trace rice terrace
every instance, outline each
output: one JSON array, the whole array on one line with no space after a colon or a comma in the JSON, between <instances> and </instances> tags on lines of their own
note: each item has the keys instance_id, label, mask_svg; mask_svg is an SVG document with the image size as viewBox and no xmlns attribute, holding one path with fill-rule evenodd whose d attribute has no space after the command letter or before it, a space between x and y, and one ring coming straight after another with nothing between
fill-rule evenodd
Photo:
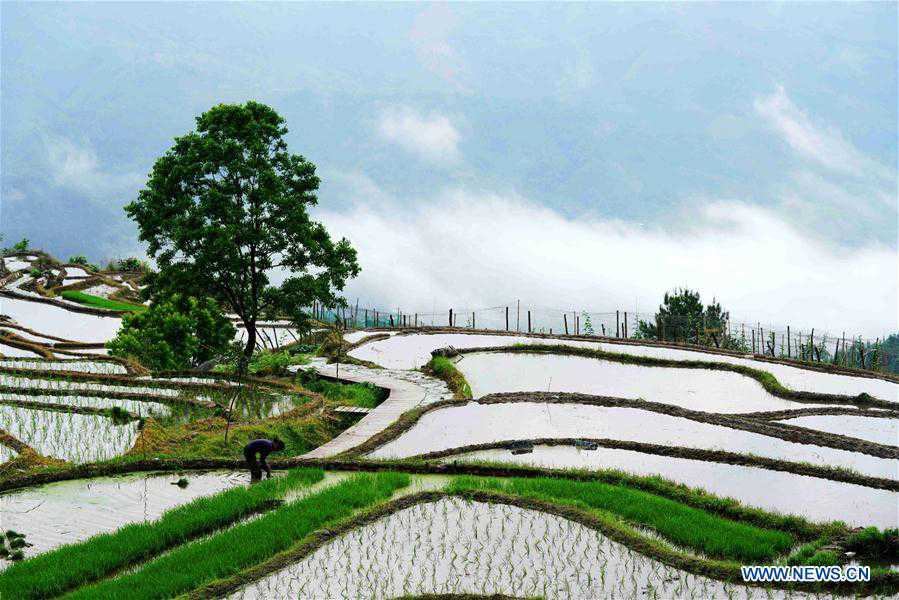
<instances>
[{"instance_id":1,"label":"rice terrace","mask_svg":"<svg viewBox=\"0 0 899 600\"><path fill-rule=\"evenodd\" d=\"M841 29L896 21L897 5L786 6L773 17L766 5L685 5L676 18L661 4L558 5L562 21L546 6L498 5L52 4L4 4L4 134L52 106L76 132L62 139L37 126L60 170L29 179L4 147L3 226L0 254L0 599L647 599L899 598L899 331L883 308L896 294L896 240L864 243L895 215L894 124L861 125L873 113L851 100L853 139L814 117L835 97L877 95L866 86L839 87L839 67L852 59L854 78L869 80L863 50L825 60L803 44L838 43ZM750 208L711 202L694 218L689 204L659 212L666 225L630 225L652 217L619 203L616 173L646 167L626 188L636 201L657 197L649 153L662 152L683 177L707 185L741 169L745 139L783 136L749 159L753 176L795 169L777 227ZM797 107L783 83L706 127L685 126L694 107L715 105L695 79L744 87L759 64L788 84L791 59L829 70L808 109ZM579 193L567 186L586 172L608 195L574 218L563 205L468 195L508 177L534 198ZM599 136L614 151L600 163L550 112L576 120L598 78L617 91L601 98L612 119L580 125L576 136ZM118 99L92 113L80 83L44 104L24 100L45 77L68 81L68 70ZM798 197L811 181L825 204L842 176L882 205L821 209ZM583 42L576 67L537 70L562 79L542 90L534 70L566 36ZM743 18L761 19L737 57L714 31L741 31ZM151 129L154 147L121 173L110 167ZM594 29L619 42L626 69L589 44ZM658 138L626 141L658 110ZM42 67L33 34L59 55L59 67ZM300 78L291 69L309 60L307 35L325 50ZM461 187L442 196L427 189L452 172ZM803 48L775 63L767 39ZM841 220L840 252L829 253L830 219ZM369 94L378 101L374 118L352 112ZM343 185L363 191L361 213L342 195ZM121 116L119 87L142 102ZM622 31L647 46L638 56L623 48ZM688 149L688 128L716 141ZM727 221L744 218L754 224L747 239ZM486 110L506 115L502 127L479 120ZM539 129L515 130L516 109ZM789 28L793 13L825 17ZM78 198L92 194L99 200L81 216ZM716 77L689 70L700 55ZM105 150L82 153L75 146L89 138ZM883 31L851 37L863 49ZM413 102L454 107L416 113ZM869 263L885 252L892 274ZM403 186L422 206L402 204ZM685 101L680 84L703 91ZM786 224L803 205L802 227ZM222 31L202 32L212 14ZM779 151L797 162L767 163ZM719 194L743 193L723 182Z\"/></svg>"}]
</instances>

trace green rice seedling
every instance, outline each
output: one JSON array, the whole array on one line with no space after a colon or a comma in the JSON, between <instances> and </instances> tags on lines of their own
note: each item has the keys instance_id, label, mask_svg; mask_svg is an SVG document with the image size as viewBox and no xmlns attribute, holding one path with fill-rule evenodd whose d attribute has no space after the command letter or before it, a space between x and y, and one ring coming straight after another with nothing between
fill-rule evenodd
<instances>
[{"instance_id":1,"label":"green rice seedling","mask_svg":"<svg viewBox=\"0 0 899 600\"><path fill-rule=\"evenodd\" d=\"M614 514L629 523L649 528L675 544L717 558L749 562L769 560L788 551L795 542L790 534L733 521L647 492L600 482L580 482L558 479L541 478L529 479L514 478L503 480L465 477L454 480L450 489L459 492L474 489L490 489L510 494L552 502L570 504Z\"/></svg>"},{"instance_id":2,"label":"green rice seedling","mask_svg":"<svg viewBox=\"0 0 899 600\"><path fill-rule=\"evenodd\" d=\"M61 293L62 297L68 300L96 308L118 311L137 312L146 310L146 306L113 300L76 291L70 290L66 290Z\"/></svg>"},{"instance_id":3,"label":"green rice seedling","mask_svg":"<svg viewBox=\"0 0 899 600\"><path fill-rule=\"evenodd\" d=\"M10 567L0 573L0 597L29 599L55 596L105 577L126 567L146 560L197 537L225 527L249 515L271 507L291 489L320 481L325 474L319 469L299 469L290 471L286 476L272 478L251 486L233 488L214 495L200 498L167 512L157 521L128 525L114 532L98 535L79 543L63 546Z\"/></svg>"},{"instance_id":4,"label":"green rice seedling","mask_svg":"<svg viewBox=\"0 0 899 600\"><path fill-rule=\"evenodd\" d=\"M206 539L182 546L146 564L134 571L75 591L70 598L128 599L132 600L173 597L198 588L216 579L233 575L246 568L260 563L289 548L319 528L349 515L358 510L386 500L397 490L408 485L410 479L405 473L385 473L358 475L319 492L287 504L254 520L228 529Z\"/></svg>"}]
</instances>

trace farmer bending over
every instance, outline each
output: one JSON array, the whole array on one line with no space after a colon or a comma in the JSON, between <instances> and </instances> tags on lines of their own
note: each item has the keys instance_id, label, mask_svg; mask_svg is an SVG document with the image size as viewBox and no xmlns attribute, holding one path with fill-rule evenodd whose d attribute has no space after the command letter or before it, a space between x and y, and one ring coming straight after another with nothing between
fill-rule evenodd
<instances>
[{"instance_id":1,"label":"farmer bending over","mask_svg":"<svg viewBox=\"0 0 899 600\"><path fill-rule=\"evenodd\" d=\"M272 452L280 451L285 447L283 442L276 437L272 440L264 439L256 439L247 444L244 449L244 455L251 473L251 481L259 481L261 478L263 468L268 477L271 478L271 470L266 461L267 456ZM259 460L255 459L258 453Z\"/></svg>"}]
</instances>

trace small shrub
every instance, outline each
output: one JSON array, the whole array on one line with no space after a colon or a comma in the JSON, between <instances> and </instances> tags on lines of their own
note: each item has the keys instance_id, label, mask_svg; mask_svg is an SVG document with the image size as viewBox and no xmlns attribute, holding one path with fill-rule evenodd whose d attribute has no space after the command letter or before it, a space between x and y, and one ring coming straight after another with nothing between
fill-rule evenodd
<instances>
[{"instance_id":1,"label":"small shrub","mask_svg":"<svg viewBox=\"0 0 899 600\"><path fill-rule=\"evenodd\" d=\"M89 262L87 258L83 255L75 255L70 257L68 262L71 264L74 264L82 266L89 270L95 271L99 271L99 267Z\"/></svg>"}]
</instances>

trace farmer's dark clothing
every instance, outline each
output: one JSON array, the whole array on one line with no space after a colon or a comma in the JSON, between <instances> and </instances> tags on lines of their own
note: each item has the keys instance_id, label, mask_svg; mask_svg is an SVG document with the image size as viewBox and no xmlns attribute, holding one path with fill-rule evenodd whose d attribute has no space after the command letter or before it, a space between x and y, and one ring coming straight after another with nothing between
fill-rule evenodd
<instances>
[{"instance_id":1,"label":"farmer's dark clothing","mask_svg":"<svg viewBox=\"0 0 899 600\"><path fill-rule=\"evenodd\" d=\"M271 471L266 461L267 456L275 450L273 441L265 439L258 439L252 441L245 446L244 451L244 455L249 467L251 474L251 479L255 481L261 479L263 468L268 476L271 477ZM258 454L259 460L255 459Z\"/></svg>"}]
</instances>

